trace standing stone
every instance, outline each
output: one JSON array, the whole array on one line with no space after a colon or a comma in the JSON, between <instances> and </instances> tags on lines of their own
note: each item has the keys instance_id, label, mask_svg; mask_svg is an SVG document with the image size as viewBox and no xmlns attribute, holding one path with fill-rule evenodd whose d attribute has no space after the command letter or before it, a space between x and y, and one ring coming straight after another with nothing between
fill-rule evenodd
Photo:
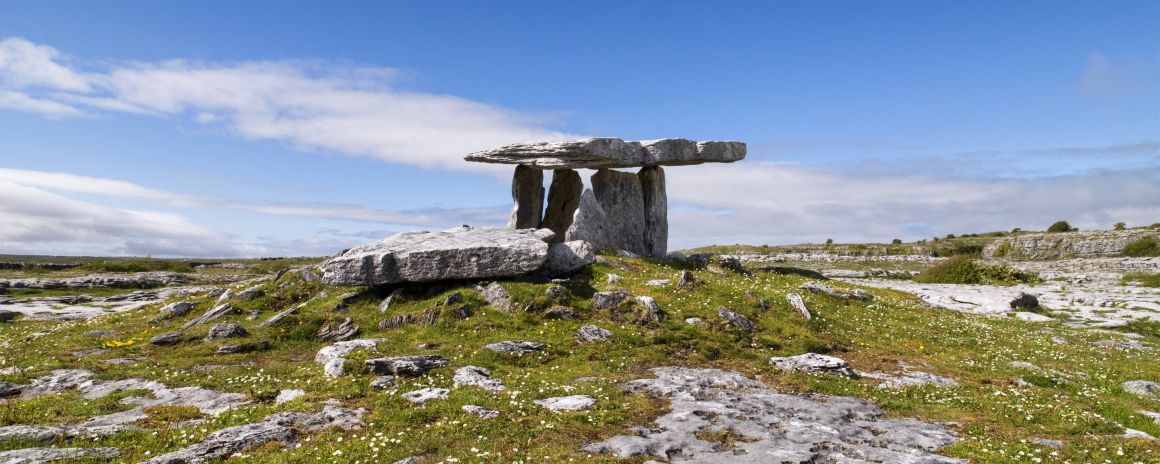
<instances>
[{"instance_id":1,"label":"standing stone","mask_svg":"<svg viewBox=\"0 0 1160 464\"><path fill-rule=\"evenodd\" d=\"M508 222L508 228L517 229L537 229L542 221L544 195L543 180L543 171L520 165L516 167L512 185L512 195L515 205Z\"/></svg>"},{"instance_id":2,"label":"standing stone","mask_svg":"<svg viewBox=\"0 0 1160 464\"><path fill-rule=\"evenodd\" d=\"M586 241L598 250L606 249L611 246L607 219L607 215L598 202L592 189L586 189L581 194L578 206L573 216L572 221L565 234L564 241Z\"/></svg>"},{"instance_id":3,"label":"standing stone","mask_svg":"<svg viewBox=\"0 0 1160 464\"><path fill-rule=\"evenodd\" d=\"M573 217L580 202L580 197L583 190L583 184L580 175L574 170L554 170L552 181L548 192L547 205L543 221L540 227L552 230L557 236L550 242L555 243L564 241L566 233L572 223Z\"/></svg>"},{"instance_id":4,"label":"standing stone","mask_svg":"<svg viewBox=\"0 0 1160 464\"><path fill-rule=\"evenodd\" d=\"M646 228L644 202L641 181L637 174L601 169L591 179L595 196L606 216L609 245L620 250L625 250L640 255L648 254L644 244L644 237Z\"/></svg>"},{"instance_id":5,"label":"standing stone","mask_svg":"<svg viewBox=\"0 0 1160 464\"><path fill-rule=\"evenodd\" d=\"M645 220L644 247L648 256L660 258L667 255L668 224L667 219L667 201L665 177L663 169L658 166L642 168L638 174L642 188Z\"/></svg>"}]
</instances>

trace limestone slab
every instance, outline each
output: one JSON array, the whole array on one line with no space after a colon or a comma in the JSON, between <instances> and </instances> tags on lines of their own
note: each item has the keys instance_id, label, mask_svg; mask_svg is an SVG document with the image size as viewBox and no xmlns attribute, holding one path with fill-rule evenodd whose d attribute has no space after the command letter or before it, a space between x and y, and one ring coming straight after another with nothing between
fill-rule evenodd
<instances>
[{"instance_id":1,"label":"limestone slab","mask_svg":"<svg viewBox=\"0 0 1160 464\"><path fill-rule=\"evenodd\" d=\"M515 204L507 225L510 229L519 229L538 228L542 220L544 202L543 171L517 165L513 176L512 189L512 196Z\"/></svg>"},{"instance_id":2,"label":"limestone slab","mask_svg":"<svg viewBox=\"0 0 1160 464\"><path fill-rule=\"evenodd\" d=\"M599 170L591 179L594 194L597 201L605 214L609 245L620 250L625 250L640 255L648 254L644 244L646 224L643 192L640 178L632 173L609 170Z\"/></svg>"},{"instance_id":3,"label":"limestone slab","mask_svg":"<svg viewBox=\"0 0 1160 464\"><path fill-rule=\"evenodd\" d=\"M589 169L689 165L711 162L726 163L743 159L746 154L746 143L731 141L708 141L700 142L684 139L665 139L641 141L627 141L617 138L601 137L567 141L519 143L466 155L465 160L475 162L522 165L538 169L570 169L585 168Z\"/></svg>"}]
</instances>

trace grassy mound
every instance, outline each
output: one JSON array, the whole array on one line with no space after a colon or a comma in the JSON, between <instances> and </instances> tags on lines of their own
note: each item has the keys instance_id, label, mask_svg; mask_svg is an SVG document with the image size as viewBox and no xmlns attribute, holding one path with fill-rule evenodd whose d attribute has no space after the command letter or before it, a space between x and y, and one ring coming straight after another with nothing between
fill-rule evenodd
<instances>
[{"instance_id":1,"label":"grassy mound","mask_svg":"<svg viewBox=\"0 0 1160 464\"><path fill-rule=\"evenodd\" d=\"M1038 275L1004 266L989 266L980 264L968 256L956 256L934 266L922 272L914 277L914 281L921 283L968 284L1013 285L1022 283L1031 284L1040 281Z\"/></svg>"},{"instance_id":2,"label":"grassy mound","mask_svg":"<svg viewBox=\"0 0 1160 464\"><path fill-rule=\"evenodd\" d=\"M1156 257L1160 256L1160 240L1153 236L1145 236L1126 245L1122 251L1122 255L1130 257Z\"/></svg>"}]
</instances>

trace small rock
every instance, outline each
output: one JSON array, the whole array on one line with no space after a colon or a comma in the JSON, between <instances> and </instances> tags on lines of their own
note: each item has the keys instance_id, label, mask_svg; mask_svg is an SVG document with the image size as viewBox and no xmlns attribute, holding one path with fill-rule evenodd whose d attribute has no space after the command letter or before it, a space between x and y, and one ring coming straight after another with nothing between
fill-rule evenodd
<instances>
[{"instance_id":1,"label":"small rock","mask_svg":"<svg viewBox=\"0 0 1160 464\"><path fill-rule=\"evenodd\" d=\"M613 273L609 273L606 280L608 284L616 284L620 283L623 279L621 276Z\"/></svg>"},{"instance_id":2,"label":"small rock","mask_svg":"<svg viewBox=\"0 0 1160 464\"><path fill-rule=\"evenodd\" d=\"M216 351L216 354L236 354L247 353L257 351L263 351L271 348L271 344L267 341L261 341L257 343L249 343L237 345L227 345L219 347Z\"/></svg>"},{"instance_id":3,"label":"small rock","mask_svg":"<svg viewBox=\"0 0 1160 464\"><path fill-rule=\"evenodd\" d=\"M754 323L747 318L722 306L718 308L718 316L725 321L734 327L748 333L753 333L756 329Z\"/></svg>"},{"instance_id":4,"label":"small rock","mask_svg":"<svg viewBox=\"0 0 1160 464\"><path fill-rule=\"evenodd\" d=\"M570 298L570 294L567 289L561 286L557 285L553 285L545 288L545 295L556 300L561 301L566 300Z\"/></svg>"},{"instance_id":5,"label":"small rock","mask_svg":"<svg viewBox=\"0 0 1160 464\"><path fill-rule=\"evenodd\" d=\"M449 389L428 387L402 394L402 397L410 402L422 405L429 401L437 399L444 399L448 397Z\"/></svg>"},{"instance_id":6,"label":"small rock","mask_svg":"<svg viewBox=\"0 0 1160 464\"><path fill-rule=\"evenodd\" d=\"M499 411L489 409L476 405L462 405L462 410L467 413L483 419L491 419L499 416Z\"/></svg>"},{"instance_id":7,"label":"small rock","mask_svg":"<svg viewBox=\"0 0 1160 464\"><path fill-rule=\"evenodd\" d=\"M490 305L502 311L511 311L513 304L510 293L501 285L497 282L493 282L485 287L476 286L475 289Z\"/></svg>"},{"instance_id":8,"label":"small rock","mask_svg":"<svg viewBox=\"0 0 1160 464\"><path fill-rule=\"evenodd\" d=\"M703 325L704 323L702 319L698 317L690 317L685 319L685 323L691 325Z\"/></svg>"},{"instance_id":9,"label":"small rock","mask_svg":"<svg viewBox=\"0 0 1160 464\"><path fill-rule=\"evenodd\" d=\"M0 310L0 323L10 322L16 319L20 314L16 312L8 310Z\"/></svg>"},{"instance_id":10,"label":"small rock","mask_svg":"<svg viewBox=\"0 0 1160 464\"><path fill-rule=\"evenodd\" d=\"M881 389L892 389L924 385L933 385L941 387L955 388L959 387L959 383L953 379L925 372L915 371L906 371L898 375L887 375L883 376L867 375L868 376L886 380L877 387Z\"/></svg>"},{"instance_id":11,"label":"small rock","mask_svg":"<svg viewBox=\"0 0 1160 464\"><path fill-rule=\"evenodd\" d=\"M463 297L461 292L456 291L452 293L445 298L442 303L443 305L447 306L455 304L463 303Z\"/></svg>"},{"instance_id":12,"label":"small rock","mask_svg":"<svg viewBox=\"0 0 1160 464\"><path fill-rule=\"evenodd\" d=\"M850 293L846 293L840 292L824 284L816 282L808 282L798 287L811 292L823 294L837 298L846 299L851 299L863 301L869 301L873 299L873 295L863 290L855 290Z\"/></svg>"},{"instance_id":13,"label":"small rock","mask_svg":"<svg viewBox=\"0 0 1160 464\"><path fill-rule=\"evenodd\" d=\"M793 308L799 312L805 320L811 320L812 316L802 297L795 293L791 293L786 296L787 300Z\"/></svg>"},{"instance_id":14,"label":"small rock","mask_svg":"<svg viewBox=\"0 0 1160 464\"><path fill-rule=\"evenodd\" d=\"M381 329L395 329L407 324L414 323L415 319L413 315L409 314L403 315L390 317L379 322L378 327Z\"/></svg>"},{"instance_id":15,"label":"small rock","mask_svg":"<svg viewBox=\"0 0 1160 464\"><path fill-rule=\"evenodd\" d=\"M231 304L225 303L214 307L207 311L202 315L183 324L182 329L186 329L221 317L225 315L237 311ZM226 296L228 292L222 296Z\"/></svg>"},{"instance_id":16,"label":"small rock","mask_svg":"<svg viewBox=\"0 0 1160 464\"><path fill-rule=\"evenodd\" d=\"M1058 448L1062 447L1062 441L1058 440L1051 439L1037 438L1032 438L1031 442L1042 446L1046 446L1052 448Z\"/></svg>"},{"instance_id":17,"label":"small rock","mask_svg":"<svg viewBox=\"0 0 1160 464\"><path fill-rule=\"evenodd\" d=\"M357 339L342 342L338 342L323 348L318 351L315 357L315 362L324 366L324 375L329 378L334 378L341 377L344 372L345 357L356 350L365 349L373 349L386 339Z\"/></svg>"},{"instance_id":18,"label":"small rock","mask_svg":"<svg viewBox=\"0 0 1160 464\"><path fill-rule=\"evenodd\" d=\"M367 367L372 373L379 374L387 374L417 376L422 375L434 368L439 368L444 367L449 363L446 359L437 355L420 355L418 356L406 356L385 358L369 359L366 362Z\"/></svg>"},{"instance_id":19,"label":"small rock","mask_svg":"<svg viewBox=\"0 0 1160 464\"><path fill-rule=\"evenodd\" d=\"M1129 381L1123 382L1121 386L1126 392L1142 396L1160 396L1160 385L1155 382L1140 380L1131 380Z\"/></svg>"},{"instance_id":20,"label":"small rock","mask_svg":"<svg viewBox=\"0 0 1160 464\"><path fill-rule=\"evenodd\" d=\"M544 344L531 341L513 341L509 340L491 344L485 346L485 348L497 353L511 355L520 355L537 352L542 352L546 347Z\"/></svg>"},{"instance_id":21,"label":"small rock","mask_svg":"<svg viewBox=\"0 0 1160 464\"><path fill-rule=\"evenodd\" d=\"M171 303L160 308L160 312L162 313L162 317L167 318L183 317L190 312L196 307L197 303L189 301L180 301L178 302Z\"/></svg>"},{"instance_id":22,"label":"small rock","mask_svg":"<svg viewBox=\"0 0 1160 464\"><path fill-rule=\"evenodd\" d=\"M1036 310L1040 305L1037 296L1028 293L1020 292L1014 299L1010 301L1009 305L1011 309L1019 309Z\"/></svg>"},{"instance_id":23,"label":"small rock","mask_svg":"<svg viewBox=\"0 0 1160 464\"><path fill-rule=\"evenodd\" d=\"M1153 441L1158 440L1150 434L1139 430L1129 428L1125 428L1123 436L1126 438L1135 438L1148 440Z\"/></svg>"},{"instance_id":24,"label":"small rock","mask_svg":"<svg viewBox=\"0 0 1160 464\"><path fill-rule=\"evenodd\" d=\"M834 374L854 378L858 376L844 360L835 357L812 353L788 357L774 357L770 358L769 362L782 370L792 372L796 371L821 374Z\"/></svg>"},{"instance_id":25,"label":"small rock","mask_svg":"<svg viewBox=\"0 0 1160 464\"><path fill-rule=\"evenodd\" d=\"M577 339L582 342L600 342L605 341L612 337L612 332L592 324L588 324L580 327L577 331Z\"/></svg>"},{"instance_id":26,"label":"small rock","mask_svg":"<svg viewBox=\"0 0 1160 464\"><path fill-rule=\"evenodd\" d=\"M689 270L685 270L680 273L679 279L677 285L677 289L686 289L694 287L696 284L696 280L693 274Z\"/></svg>"},{"instance_id":27,"label":"small rock","mask_svg":"<svg viewBox=\"0 0 1160 464\"><path fill-rule=\"evenodd\" d=\"M379 306L380 311L384 312L388 311L393 301L401 297L403 291L402 288L396 288L385 298L381 302Z\"/></svg>"},{"instance_id":28,"label":"small rock","mask_svg":"<svg viewBox=\"0 0 1160 464\"><path fill-rule=\"evenodd\" d=\"M441 311L437 309L430 309L421 314L418 320L418 324L426 326L432 326L436 323Z\"/></svg>"},{"instance_id":29,"label":"small rock","mask_svg":"<svg viewBox=\"0 0 1160 464\"><path fill-rule=\"evenodd\" d=\"M396 386L397 384L393 375L384 375L378 377L370 382L370 387L377 390L385 390Z\"/></svg>"},{"instance_id":30,"label":"small rock","mask_svg":"<svg viewBox=\"0 0 1160 464\"><path fill-rule=\"evenodd\" d=\"M667 286L671 284L671 279L655 279L653 280L649 280L644 283L648 286L653 286L662 287Z\"/></svg>"},{"instance_id":31,"label":"small rock","mask_svg":"<svg viewBox=\"0 0 1160 464\"><path fill-rule=\"evenodd\" d=\"M236 295L236 299L247 300L253 300L261 297L265 295L265 294L260 285L251 287L240 292Z\"/></svg>"},{"instance_id":32,"label":"small rock","mask_svg":"<svg viewBox=\"0 0 1160 464\"><path fill-rule=\"evenodd\" d=\"M156 346L167 346L179 343L182 333L180 332L169 332L171 333L161 334L150 339L149 343Z\"/></svg>"},{"instance_id":33,"label":"small rock","mask_svg":"<svg viewBox=\"0 0 1160 464\"><path fill-rule=\"evenodd\" d=\"M501 381L491 378L491 372L485 368L474 366L465 366L456 370L453 379L455 386L475 386L498 393L506 388Z\"/></svg>"},{"instance_id":34,"label":"small rock","mask_svg":"<svg viewBox=\"0 0 1160 464\"><path fill-rule=\"evenodd\" d=\"M577 320L581 317L572 309L565 306L553 306L547 310L542 314L542 318L548 320L558 320L562 319L571 320Z\"/></svg>"},{"instance_id":35,"label":"small rock","mask_svg":"<svg viewBox=\"0 0 1160 464\"><path fill-rule=\"evenodd\" d=\"M597 292L592 296L591 307L595 309L612 309L618 306L631 297L631 293L624 291L614 291L610 292Z\"/></svg>"},{"instance_id":36,"label":"small rock","mask_svg":"<svg viewBox=\"0 0 1160 464\"><path fill-rule=\"evenodd\" d=\"M647 296L638 296L636 299L639 304L643 307L643 312L639 316L637 322L641 324L655 324L660 322L664 318L664 313L656 302L654 298Z\"/></svg>"},{"instance_id":37,"label":"small rock","mask_svg":"<svg viewBox=\"0 0 1160 464\"><path fill-rule=\"evenodd\" d=\"M0 382L0 398L7 398L19 395L22 393L24 387L25 386L8 382Z\"/></svg>"},{"instance_id":38,"label":"small rock","mask_svg":"<svg viewBox=\"0 0 1160 464\"><path fill-rule=\"evenodd\" d=\"M248 332L242 327L238 325L230 323L219 323L210 328L205 339L207 341L213 341L227 338L242 337L248 335Z\"/></svg>"},{"instance_id":39,"label":"small rock","mask_svg":"<svg viewBox=\"0 0 1160 464\"><path fill-rule=\"evenodd\" d=\"M118 336L120 333L112 330L100 329L86 332L85 335L90 337L99 338L110 338Z\"/></svg>"},{"instance_id":40,"label":"small rock","mask_svg":"<svg viewBox=\"0 0 1160 464\"><path fill-rule=\"evenodd\" d=\"M1021 320L1032 322L1049 322L1055 320L1050 317L1043 315L1035 313L1029 312L1014 312L1013 316Z\"/></svg>"},{"instance_id":41,"label":"small rock","mask_svg":"<svg viewBox=\"0 0 1160 464\"><path fill-rule=\"evenodd\" d=\"M357 335L360 329L353 321L350 317L347 317L339 323L328 323L321 327L317 333L317 339L324 341L345 341L350 339Z\"/></svg>"},{"instance_id":42,"label":"small rock","mask_svg":"<svg viewBox=\"0 0 1160 464\"><path fill-rule=\"evenodd\" d=\"M301 389L284 389L286 390L281 390L275 399L275 405L280 405L294 400L305 396L305 391Z\"/></svg>"},{"instance_id":43,"label":"small rock","mask_svg":"<svg viewBox=\"0 0 1160 464\"><path fill-rule=\"evenodd\" d=\"M590 409L595 403L595 399L587 395L573 395L569 396L557 397L543 399L534 401L534 403L555 412L564 411L574 411Z\"/></svg>"}]
</instances>

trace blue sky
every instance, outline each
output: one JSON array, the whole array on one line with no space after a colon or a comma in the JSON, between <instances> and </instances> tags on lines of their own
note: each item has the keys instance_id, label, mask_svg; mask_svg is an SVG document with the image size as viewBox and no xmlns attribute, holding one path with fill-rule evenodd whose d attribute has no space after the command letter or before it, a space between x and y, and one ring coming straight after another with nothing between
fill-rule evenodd
<instances>
[{"instance_id":1,"label":"blue sky","mask_svg":"<svg viewBox=\"0 0 1160 464\"><path fill-rule=\"evenodd\" d=\"M510 199L505 170L460 161L467 152L517 141L577 137L731 139L749 142L749 157L740 164L670 168L671 248L717 243L790 243L803 241L912 239L970 231L1040 228L1061 217L1085 229L1160 221L1160 2L382 2L101 2L8 1L0 10L0 253L117 254L240 256L295 254L321 255L405 229L502 224Z\"/></svg>"}]
</instances>

